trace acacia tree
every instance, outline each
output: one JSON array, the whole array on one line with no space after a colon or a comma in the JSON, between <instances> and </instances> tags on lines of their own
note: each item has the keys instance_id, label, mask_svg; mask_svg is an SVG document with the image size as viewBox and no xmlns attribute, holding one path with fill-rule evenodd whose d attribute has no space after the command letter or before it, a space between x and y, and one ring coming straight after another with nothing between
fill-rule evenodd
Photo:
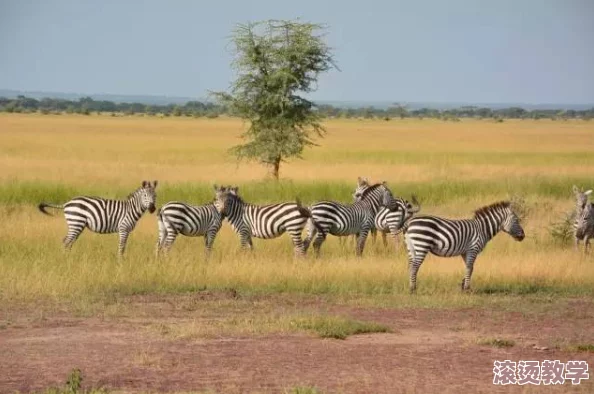
<instances>
[{"instance_id":1,"label":"acacia tree","mask_svg":"<svg viewBox=\"0 0 594 394\"><path fill-rule=\"evenodd\" d=\"M256 160L269 167L273 177L278 180L280 164L288 158L300 157L304 148L315 145L313 138L321 136L326 132L321 123L321 115L316 112L314 103L301 96L316 89L319 74L328 70L335 66L330 48L323 42L323 25L290 21L269 20L255 23L243 24L237 26L232 37L235 57L232 67L237 71L237 79L233 82L230 92L220 92L214 93L220 102L249 123L249 128L242 136L246 143L232 147L231 151L238 159Z\"/></svg>"}]
</instances>

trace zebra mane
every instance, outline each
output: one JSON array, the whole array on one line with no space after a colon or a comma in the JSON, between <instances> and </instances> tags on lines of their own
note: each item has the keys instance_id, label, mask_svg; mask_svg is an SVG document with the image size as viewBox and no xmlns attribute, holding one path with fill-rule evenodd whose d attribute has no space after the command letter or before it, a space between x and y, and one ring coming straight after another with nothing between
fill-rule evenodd
<instances>
[{"instance_id":1,"label":"zebra mane","mask_svg":"<svg viewBox=\"0 0 594 394\"><path fill-rule=\"evenodd\" d=\"M129 194L128 195L126 198L126 200L128 200L135 196L136 193L141 189L143 188L139 188L135 190Z\"/></svg>"},{"instance_id":2,"label":"zebra mane","mask_svg":"<svg viewBox=\"0 0 594 394\"><path fill-rule=\"evenodd\" d=\"M382 183L378 183L373 185L372 185L367 188L361 193L361 197L359 198L363 199L370 193L374 190L383 185Z\"/></svg>"},{"instance_id":3,"label":"zebra mane","mask_svg":"<svg viewBox=\"0 0 594 394\"><path fill-rule=\"evenodd\" d=\"M242 204L246 203L244 201L239 195L232 193L228 190L227 189L226 193L225 193L227 198L232 198L238 201Z\"/></svg>"},{"instance_id":4,"label":"zebra mane","mask_svg":"<svg viewBox=\"0 0 594 394\"><path fill-rule=\"evenodd\" d=\"M507 208L511 206L511 203L508 201L500 201L487 206L482 207L478 209L474 212L475 218L484 216L494 210L501 208Z\"/></svg>"}]
</instances>

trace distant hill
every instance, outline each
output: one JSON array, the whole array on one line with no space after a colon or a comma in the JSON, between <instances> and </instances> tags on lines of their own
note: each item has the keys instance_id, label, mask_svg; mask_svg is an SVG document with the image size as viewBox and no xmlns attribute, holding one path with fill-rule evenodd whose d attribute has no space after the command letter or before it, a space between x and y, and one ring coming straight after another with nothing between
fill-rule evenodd
<instances>
[{"instance_id":1,"label":"distant hill","mask_svg":"<svg viewBox=\"0 0 594 394\"><path fill-rule=\"evenodd\" d=\"M197 98L184 97L162 96L130 95L100 94L91 94L73 93L55 92L23 91L0 89L0 97L14 98L20 95L37 99L48 98L55 98L71 100L77 100L83 97L90 97L94 100L103 100L118 103L138 103L154 105L183 104L189 101L199 101L204 102L209 100Z\"/></svg>"},{"instance_id":2,"label":"distant hill","mask_svg":"<svg viewBox=\"0 0 594 394\"><path fill-rule=\"evenodd\" d=\"M315 100L319 105L329 105L340 108L354 108L373 107L379 109L385 109L398 103L405 105L408 110L427 108L442 110L455 109L463 107L482 107L494 109L500 109L512 107L519 107L528 110L549 110L553 109L578 110L586 110L594 107L594 103L576 104L543 103L539 104L519 103L479 103L457 102L421 102L391 101L351 101L329 100ZM0 89L0 97L14 98L21 95L37 99L46 98L58 98L70 100L77 100L83 97L90 97L95 100L104 100L119 103L138 103L154 105L183 104L189 101L195 101L206 102L210 100L204 98L149 95L128 95L71 93L57 92L24 91Z\"/></svg>"}]
</instances>

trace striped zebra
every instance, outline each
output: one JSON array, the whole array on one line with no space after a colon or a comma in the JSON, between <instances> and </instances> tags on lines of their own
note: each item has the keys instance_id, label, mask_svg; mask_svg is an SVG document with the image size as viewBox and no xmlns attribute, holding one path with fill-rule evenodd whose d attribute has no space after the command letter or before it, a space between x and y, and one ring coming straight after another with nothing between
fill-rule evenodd
<instances>
[{"instance_id":1,"label":"striped zebra","mask_svg":"<svg viewBox=\"0 0 594 394\"><path fill-rule=\"evenodd\" d=\"M216 236L222 225L223 217L219 212L213 203L197 206L190 205L182 202L172 201L164 205L160 208L157 216L159 236L157 244L156 255L158 256L161 251L168 253L177 236L180 234L192 237L203 236L205 240L206 253L207 257L210 253Z\"/></svg>"},{"instance_id":2,"label":"striped zebra","mask_svg":"<svg viewBox=\"0 0 594 394\"><path fill-rule=\"evenodd\" d=\"M387 247L387 236L389 233L396 243L397 241L397 236L401 231L403 225L407 221L416 213L420 212L420 206L414 194L412 198L413 203L397 197L394 198L401 203L395 211L384 207L379 209L374 220L374 227L371 231L372 239L374 243L377 235L378 230L381 234L382 240L384 247ZM353 194L354 202L359 201L363 192L370 186L367 178L358 177L357 186Z\"/></svg>"},{"instance_id":3,"label":"striped zebra","mask_svg":"<svg viewBox=\"0 0 594 394\"><path fill-rule=\"evenodd\" d=\"M119 246L118 251L119 257L123 256L127 240L143 213L147 210L151 213L155 212L157 182L143 181L141 187L129 195L126 200L115 200L84 196L74 198L62 205L43 203L39 204L38 208L42 213L50 215L45 209L46 207L64 210L64 214L68 227L68 232L63 241L64 248L69 251L73 244L86 227L91 231L102 234L119 233Z\"/></svg>"},{"instance_id":4,"label":"striped zebra","mask_svg":"<svg viewBox=\"0 0 594 394\"><path fill-rule=\"evenodd\" d=\"M267 239L277 238L286 232L291 237L294 247L295 256L304 256L306 251L304 247L301 235L307 221L312 216L307 208L303 207L298 199L294 202L287 202L260 206L247 203L239 196L238 187L219 187L215 186L215 205L220 213L229 221L235 232L240 235L241 248L253 249L252 237Z\"/></svg>"},{"instance_id":5,"label":"striped zebra","mask_svg":"<svg viewBox=\"0 0 594 394\"><path fill-rule=\"evenodd\" d=\"M573 227L574 231L574 239L575 249L579 251L579 241L582 240L587 232L578 234L579 221L583 214L586 207L588 203L588 198L592 191L590 190L584 191L582 187L581 191L576 185L573 185L573 192L575 196L576 200L575 219ZM583 231L587 231L585 227Z\"/></svg>"},{"instance_id":6,"label":"striped zebra","mask_svg":"<svg viewBox=\"0 0 594 394\"><path fill-rule=\"evenodd\" d=\"M518 241L522 241L525 235L517 216L512 210L510 202L500 202L481 208L476 211L473 219L455 220L446 219L435 216L418 216L411 219L405 226L405 240L408 251L409 271L409 284L411 293L415 292L417 273L428 252L442 257L463 256L466 268L466 273L462 282L462 290L469 290L473 266L478 254L484 249L486 245L500 230L509 234Z\"/></svg>"},{"instance_id":7,"label":"striped zebra","mask_svg":"<svg viewBox=\"0 0 594 394\"><path fill-rule=\"evenodd\" d=\"M584 241L584 254L588 253L589 244L591 238L594 238L594 203L588 203L582 210L579 216L577 216L576 223L576 233L575 231L576 240L580 239Z\"/></svg>"},{"instance_id":8,"label":"striped zebra","mask_svg":"<svg viewBox=\"0 0 594 394\"><path fill-rule=\"evenodd\" d=\"M385 182L368 187L362 194L360 200L352 204L348 205L332 201L323 201L312 205L310 209L312 218L309 222L305 244L306 251L312 242L316 256L319 256L320 249L328 234L339 236L357 235L356 256L362 255L368 233L374 228L374 219L380 207L388 207L394 211L402 204L395 199Z\"/></svg>"}]
</instances>

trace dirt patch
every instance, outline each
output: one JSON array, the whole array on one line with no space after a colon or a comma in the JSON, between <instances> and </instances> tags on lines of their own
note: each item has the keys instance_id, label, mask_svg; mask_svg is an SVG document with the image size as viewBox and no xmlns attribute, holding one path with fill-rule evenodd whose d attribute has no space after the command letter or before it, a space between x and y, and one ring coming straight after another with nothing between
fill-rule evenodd
<instances>
[{"instance_id":1,"label":"dirt patch","mask_svg":"<svg viewBox=\"0 0 594 394\"><path fill-rule=\"evenodd\" d=\"M188 300L148 298L126 300L136 306L141 303L149 311L159 310L152 319L143 313L143 318L45 316L42 320L34 319L15 328L10 326L0 331L0 392L31 391L62 383L72 368L81 368L87 385L130 391L180 391L213 390L233 393L256 392L279 392L288 387L310 385L327 392L367 393L422 392L510 392L511 387L492 386L493 360L585 360L594 367L594 354L567 352L555 347L555 341L562 337L569 341L594 340L594 317L566 309L537 316L477 309L441 310L404 309L400 310L356 308L310 303L312 307L366 321L372 321L388 325L394 333L356 335L343 340L321 339L308 334L277 334L255 337L226 337L213 339L177 340L151 333L145 326L163 321L173 325L180 315L179 305ZM515 347L503 348L477 345L475 339L482 336L514 339ZM577 387L586 391L594 391L594 378ZM561 387L540 389L566 392L577 388L567 384ZM532 346L537 342L548 350L538 350ZM234 314L236 310L223 308L223 314ZM203 310L192 316L195 320L208 311ZM267 299L266 309L276 301ZM279 308L288 308L281 298ZM225 301L234 297L224 297L213 301ZM578 303L571 308L584 307Z\"/></svg>"}]
</instances>

